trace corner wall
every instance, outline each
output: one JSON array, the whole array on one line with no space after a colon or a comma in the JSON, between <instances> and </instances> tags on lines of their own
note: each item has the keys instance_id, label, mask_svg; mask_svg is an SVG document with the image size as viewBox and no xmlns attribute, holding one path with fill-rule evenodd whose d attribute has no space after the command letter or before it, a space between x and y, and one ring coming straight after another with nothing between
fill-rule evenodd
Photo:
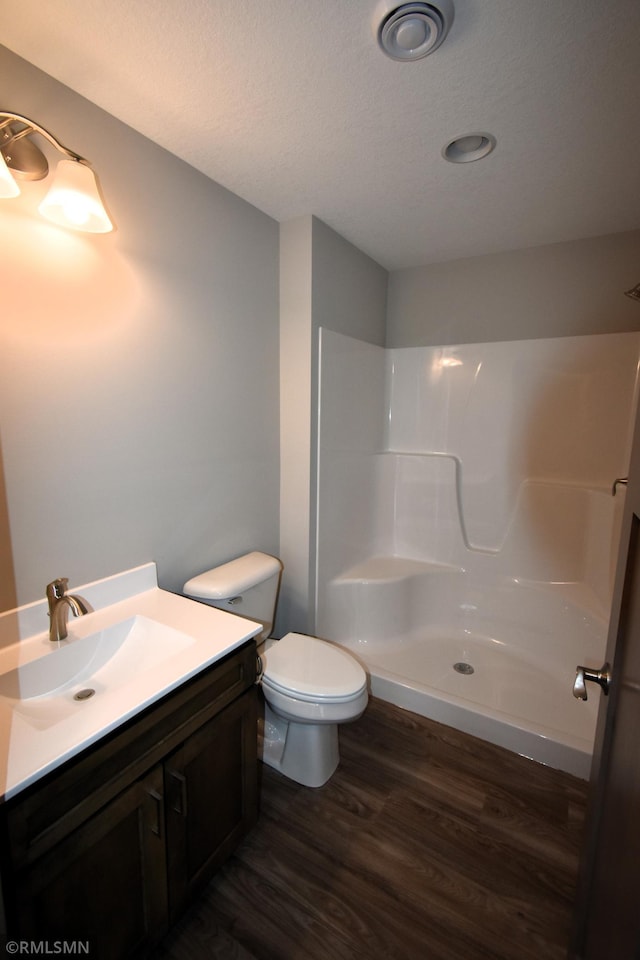
<instances>
[{"instance_id":1,"label":"corner wall","mask_svg":"<svg viewBox=\"0 0 640 960\"><path fill-rule=\"evenodd\" d=\"M317 510L317 448L319 331L322 327L382 346L385 337L387 272L316 217L301 217L280 226L280 268L281 494L280 506L281 524L280 556L285 564L275 632L280 636L290 630L313 632L315 628Z\"/></svg>"}]
</instances>

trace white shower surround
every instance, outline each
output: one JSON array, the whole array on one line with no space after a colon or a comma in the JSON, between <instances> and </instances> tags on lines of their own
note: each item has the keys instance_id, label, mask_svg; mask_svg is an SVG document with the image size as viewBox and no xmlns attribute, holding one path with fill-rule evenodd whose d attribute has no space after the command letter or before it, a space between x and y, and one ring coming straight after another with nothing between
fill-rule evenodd
<instances>
[{"instance_id":1,"label":"white shower surround","mask_svg":"<svg viewBox=\"0 0 640 960\"><path fill-rule=\"evenodd\" d=\"M635 401L640 335L635 333L429 348L385 349L325 330L321 330L316 579L316 633L349 647L369 669L373 694L579 776L588 777L598 703L597 694L580 703L570 694L577 662L599 666L603 658L623 494L611 497L612 480L626 474ZM452 669L455 662L471 663L475 672L467 676Z\"/></svg>"}]
</instances>

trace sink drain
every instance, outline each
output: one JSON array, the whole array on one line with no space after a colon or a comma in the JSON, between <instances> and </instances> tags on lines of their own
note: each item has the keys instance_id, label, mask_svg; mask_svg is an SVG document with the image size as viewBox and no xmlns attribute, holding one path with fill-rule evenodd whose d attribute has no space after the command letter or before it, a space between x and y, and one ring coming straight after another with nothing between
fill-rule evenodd
<instances>
[{"instance_id":1,"label":"sink drain","mask_svg":"<svg viewBox=\"0 0 640 960\"><path fill-rule=\"evenodd\" d=\"M82 701L86 700L90 698L95 694L95 690L92 688L86 688L81 690L74 694L73 699L78 701Z\"/></svg>"},{"instance_id":2,"label":"sink drain","mask_svg":"<svg viewBox=\"0 0 640 960\"><path fill-rule=\"evenodd\" d=\"M470 675L474 673L474 668L471 664L464 662L457 662L453 664L453 669L457 672L464 675Z\"/></svg>"}]
</instances>

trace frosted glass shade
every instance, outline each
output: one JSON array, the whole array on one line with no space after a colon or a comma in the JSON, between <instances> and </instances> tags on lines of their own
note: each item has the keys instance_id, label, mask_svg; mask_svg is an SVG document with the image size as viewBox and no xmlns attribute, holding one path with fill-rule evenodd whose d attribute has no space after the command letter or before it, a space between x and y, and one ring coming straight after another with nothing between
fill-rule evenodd
<instances>
[{"instance_id":1,"label":"frosted glass shade","mask_svg":"<svg viewBox=\"0 0 640 960\"><path fill-rule=\"evenodd\" d=\"M4 157L0 150L0 199L11 198L18 196L21 193L17 184L5 162Z\"/></svg>"},{"instance_id":2,"label":"frosted glass shade","mask_svg":"<svg viewBox=\"0 0 640 960\"><path fill-rule=\"evenodd\" d=\"M103 206L94 173L88 165L72 160L61 160L58 164L52 185L38 208L40 213L46 218L58 225L92 233L105 233L113 230L113 226Z\"/></svg>"}]
</instances>

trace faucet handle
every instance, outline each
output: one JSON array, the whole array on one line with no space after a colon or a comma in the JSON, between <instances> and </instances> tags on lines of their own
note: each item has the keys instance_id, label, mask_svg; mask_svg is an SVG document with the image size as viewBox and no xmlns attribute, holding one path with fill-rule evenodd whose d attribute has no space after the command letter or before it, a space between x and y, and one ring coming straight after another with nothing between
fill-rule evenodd
<instances>
[{"instance_id":1,"label":"faucet handle","mask_svg":"<svg viewBox=\"0 0 640 960\"><path fill-rule=\"evenodd\" d=\"M46 596L50 599L61 599L64 595L68 586L68 578L57 578L46 586Z\"/></svg>"}]
</instances>

